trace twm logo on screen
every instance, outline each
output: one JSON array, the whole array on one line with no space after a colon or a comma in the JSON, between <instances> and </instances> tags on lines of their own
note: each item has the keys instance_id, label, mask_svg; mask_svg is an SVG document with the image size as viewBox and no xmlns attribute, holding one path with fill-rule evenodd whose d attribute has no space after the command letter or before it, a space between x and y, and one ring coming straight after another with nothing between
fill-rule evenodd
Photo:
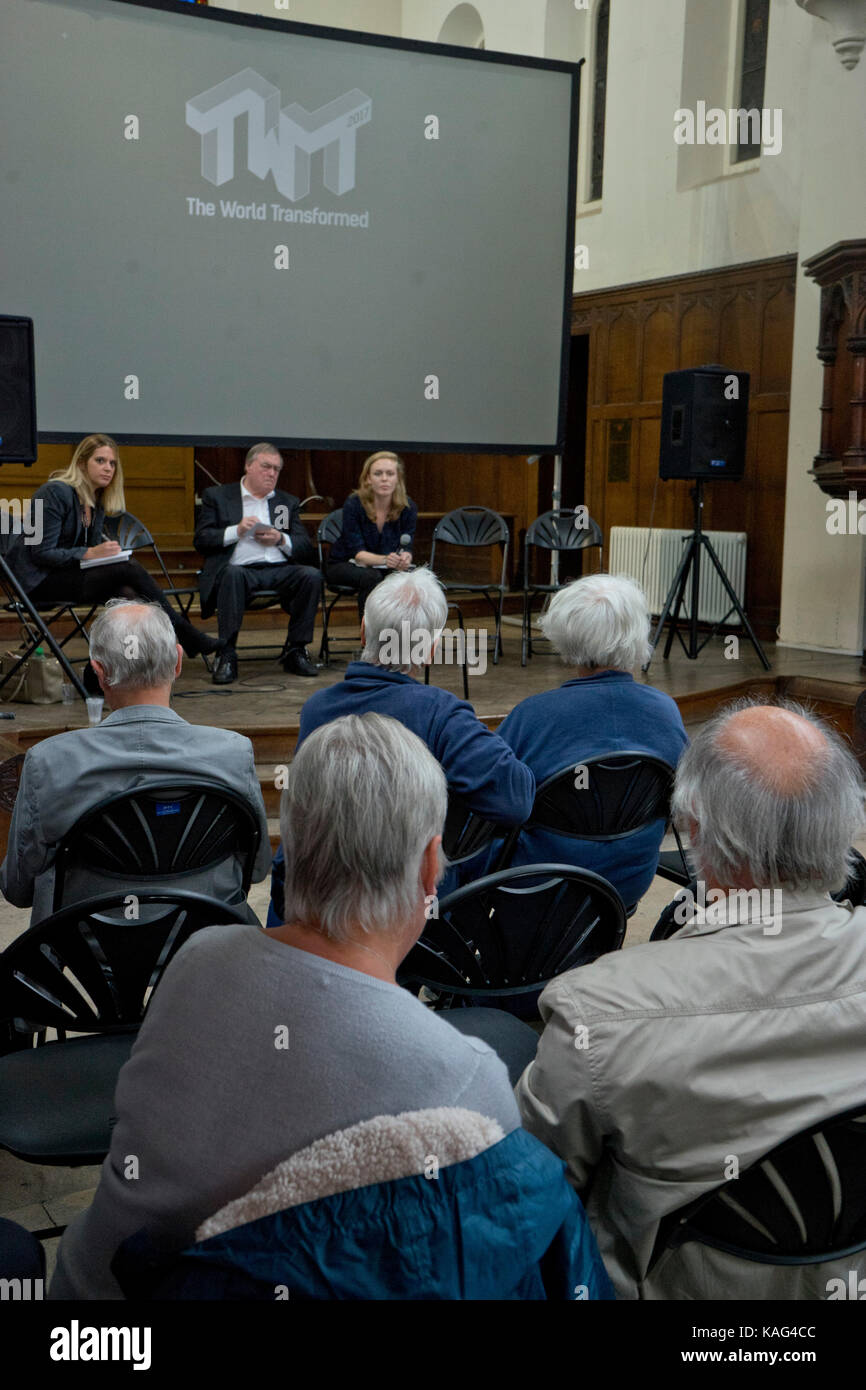
<instances>
[{"instance_id":1,"label":"twm logo on screen","mask_svg":"<svg viewBox=\"0 0 866 1390\"><path fill-rule=\"evenodd\" d=\"M372 100L356 88L310 113L295 101L280 109L280 90L249 67L186 102L186 123L202 137L201 176L218 187L235 177L235 131L237 118L247 116L247 169L262 180L272 173L277 191L293 202L306 196L310 190L310 155L320 150L324 150L324 184L333 194L342 195L355 187L356 131L371 120Z\"/></svg>"}]
</instances>

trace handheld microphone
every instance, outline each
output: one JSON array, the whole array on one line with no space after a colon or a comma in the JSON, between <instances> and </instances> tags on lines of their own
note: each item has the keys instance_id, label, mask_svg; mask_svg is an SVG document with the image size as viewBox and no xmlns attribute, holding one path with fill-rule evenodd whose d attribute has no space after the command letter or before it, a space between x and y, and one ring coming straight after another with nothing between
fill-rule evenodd
<instances>
[{"instance_id":1,"label":"handheld microphone","mask_svg":"<svg viewBox=\"0 0 866 1390\"><path fill-rule=\"evenodd\" d=\"M403 533L400 537L400 546L401 550L407 547L411 544L411 536L407 533Z\"/></svg>"}]
</instances>

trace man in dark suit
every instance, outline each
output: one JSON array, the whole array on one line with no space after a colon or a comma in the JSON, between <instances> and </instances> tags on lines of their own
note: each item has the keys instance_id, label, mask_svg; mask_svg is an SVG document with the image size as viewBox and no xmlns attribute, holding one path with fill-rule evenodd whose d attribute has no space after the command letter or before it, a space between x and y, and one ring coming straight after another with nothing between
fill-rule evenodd
<instances>
[{"instance_id":1,"label":"man in dark suit","mask_svg":"<svg viewBox=\"0 0 866 1390\"><path fill-rule=\"evenodd\" d=\"M282 608L289 614L288 649L282 667L291 674L313 677L318 671L307 655L306 646L312 639L323 580L320 570L311 565L315 552L299 516L298 498L275 489L283 460L274 446L264 442L254 445L246 454L244 474L240 482L209 489L203 495L200 518L194 537L195 546L206 558L200 582L202 617L209 617L216 609L220 639L225 643L212 678L215 684L226 684L238 678L236 641L248 602L258 591L271 588L278 593Z\"/></svg>"}]
</instances>

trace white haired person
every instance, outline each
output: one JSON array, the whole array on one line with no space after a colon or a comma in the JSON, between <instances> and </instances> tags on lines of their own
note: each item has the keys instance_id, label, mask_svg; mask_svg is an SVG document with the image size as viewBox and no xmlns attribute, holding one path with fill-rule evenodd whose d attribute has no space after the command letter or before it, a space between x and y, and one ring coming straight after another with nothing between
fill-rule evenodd
<instances>
[{"instance_id":1,"label":"white haired person","mask_svg":"<svg viewBox=\"0 0 866 1390\"><path fill-rule=\"evenodd\" d=\"M516 705L497 732L534 774L537 785L567 767L578 768L588 757L625 751L637 751L659 757L674 766L688 741L678 708L669 695L636 681L633 673L648 659L650 618L642 589L628 577L598 574L576 580L554 594L538 624L571 672L561 687L531 696ZM616 886L628 909L637 903L653 879L665 823L660 819L629 839L626 855L621 842L598 843L537 831L521 835L513 865L543 862L569 863L598 872ZM488 862L499 852L496 845Z\"/></svg>"},{"instance_id":2,"label":"white haired person","mask_svg":"<svg viewBox=\"0 0 866 1390\"><path fill-rule=\"evenodd\" d=\"M257 881L266 874L270 855L266 814L250 739L229 730L188 723L170 708L172 686L181 669L183 656L170 620L160 606L116 598L109 601L90 628L90 659L110 713L97 727L70 730L36 743L26 755L10 827L6 857L0 869L0 888L7 899L19 907L32 906L31 925L52 913L57 845L83 815L108 798L151 782L215 782L246 799L259 825L260 841L252 877ZM222 897L229 903L244 903L241 857L233 853L208 870L192 870L177 887ZM116 889L119 878L72 864L66 876L63 899L68 902ZM159 890L153 879L124 878L124 891Z\"/></svg>"},{"instance_id":3,"label":"white haired person","mask_svg":"<svg viewBox=\"0 0 866 1390\"><path fill-rule=\"evenodd\" d=\"M509 827L521 824L531 809L535 791L534 776L504 740L479 720L471 704L439 686L425 686L420 679L422 661L430 661L447 618L447 602L440 582L425 565L411 572L390 574L368 594L362 628L362 660L348 664L344 681L315 693L301 709L298 748L316 728L343 715L373 712L396 718L421 739L443 767L449 791L458 795L473 812ZM282 860L279 850L275 859L269 926L281 921ZM455 886L451 870L442 893Z\"/></svg>"},{"instance_id":4,"label":"white haired person","mask_svg":"<svg viewBox=\"0 0 866 1390\"><path fill-rule=\"evenodd\" d=\"M306 741L293 760L282 804L281 828L288 872L285 923L272 931L245 925L213 926L194 935L171 962L154 995L129 1061L119 1075L112 1145L92 1207L68 1226L50 1296L64 1298L118 1298L121 1292L109 1266L122 1240L141 1230L182 1250L205 1219L248 1191L275 1166L319 1139L378 1116L457 1106L494 1120L506 1136L520 1125L506 1066L485 1043L462 1034L396 984L396 970L425 927L425 907L437 888L446 800L445 775L423 743L395 720L369 715L335 720ZM339 1260L340 1218L333 1225L329 1255ZM128 1154L138 1156L137 1181L127 1180Z\"/></svg>"},{"instance_id":5,"label":"white haired person","mask_svg":"<svg viewBox=\"0 0 866 1390\"><path fill-rule=\"evenodd\" d=\"M671 939L634 946L562 975L545 988L539 1007L546 1026L536 1056L517 1085L524 1125L568 1162L570 1180L582 1195L618 1294L625 1298L733 1299L826 1298L828 1265L775 1265L743 1260L691 1241L650 1265L661 1221L693 1200L730 1182L731 1221L736 1221L737 1180L776 1145L848 1109L866 1105L863 1050L866 1037L866 908L830 899L849 872L849 848L864 826L863 778L851 750L823 721L794 705L725 708L701 729L677 766L674 813L687 831L699 881L695 914ZM840 1184L831 1159L815 1150L817 1194ZM842 1256L833 1274L866 1276L866 1253ZM833 1230L834 1242L850 1215L846 1206Z\"/></svg>"}]
</instances>

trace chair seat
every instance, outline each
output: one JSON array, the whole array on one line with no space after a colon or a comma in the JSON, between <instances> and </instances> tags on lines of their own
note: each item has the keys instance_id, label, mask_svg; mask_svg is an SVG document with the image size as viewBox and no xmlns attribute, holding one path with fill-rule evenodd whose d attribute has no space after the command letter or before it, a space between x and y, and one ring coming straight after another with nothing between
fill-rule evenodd
<instances>
[{"instance_id":1,"label":"chair seat","mask_svg":"<svg viewBox=\"0 0 866 1390\"><path fill-rule=\"evenodd\" d=\"M492 591L508 593L508 586L494 581L483 583L477 583L457 581L438 580L445 591L481 592Z\"/></svg>"},{"instance_id":2,"label":"chair seat","mask_svg":"<svg viewBox=\"0 0 866 1390\"><path fill-rule=\"evenodd\" d=\"M511 1084L515 1085L526 1068L535 1058L540 1035L527 1023L500 1009L492 1007L468 1007L447 1009L439 1013L439 1017L465 1035L477 1038L487 1043L497 1054L507 1067Z\"/></svg>"},{"instance_id":3,"label":"chair seat","mask_svg":"<svg viewBox=\"0 0 866 1390\"><path fill-rule=\"evenodd\" d=\"M136 1030L122 1033L84 1036L0 1056L0 1146L23 1160L47 1164L72 1165L100 1163L110 1149L115 1089L119 1072L127 1060L136 1037Z\"/></svg>"},{"instance_id":4,"label":"chair seat","mask_svg":"<svg viewBox=\"0 0 866 1390\"><path fill-rule=\"evenodd\" d=\"M691 880L691 875L685 870L682 857L678 850L669 850L660 852L656 871L657 875L669 881L683 885L687 885Z\"/></svg>"}]
</instances>

